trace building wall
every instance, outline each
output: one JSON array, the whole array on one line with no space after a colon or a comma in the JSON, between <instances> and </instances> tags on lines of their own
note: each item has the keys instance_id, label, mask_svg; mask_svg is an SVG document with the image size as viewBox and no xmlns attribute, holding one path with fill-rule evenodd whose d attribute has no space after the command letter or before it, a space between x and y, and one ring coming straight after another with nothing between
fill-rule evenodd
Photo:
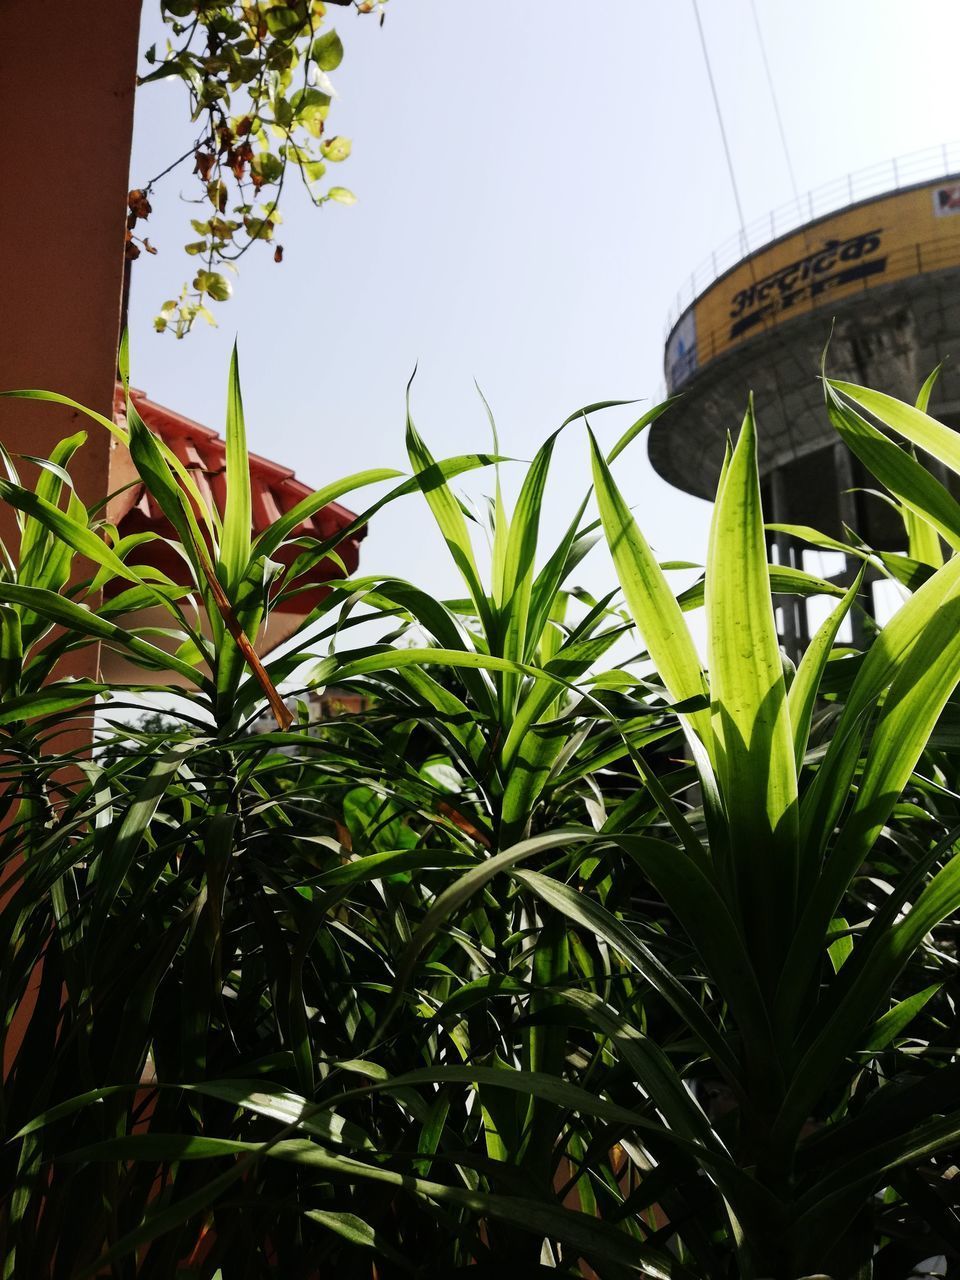
<instances>
[{"instance_id":1,"label":"building wall","mask_svg":"<svg viewBox=\"0 0 960 1280\"><path fill-rule=\"evenodd\" d=\"M140 0L98 0L94 5L77 5L74 0L0 0L0 104L3 119L12 124L4 134L4 194L0 204L0 244L3 257L3 305L0 309L0 389L36 388L59 391L109 417L112 411L122 294L126 204L140 16ZM87 503L107 494L110 442L107 432L66 407L0 398L0 437L9 451L45 456L58 439L84 428L90 436L71 467L79 493ZM0 508L0 536L16 545L12 512Z\"/></svg>"},{"instance_id":2,"label":"building wall","mask_svg":"<svg viewBox=\"0 0 960 1280\"><path fill-rule=\"evenodd\" d=\"M140 15L140 0L101 0L82 6L71 0L0 0L0 117L9 124L4 136L3 197L0 201L3 304L0 308L0 390L37 388L57 391L109 417L112 412L122 294L126 205ZM109 492L110 437L106 431L69 408L14 399L0 399L0 437L8 451L46 457L59 438L87 429L88 441L70 466L78 492L88 504ZM18 1048L35 1003L39 972L12 1022L5 1047L4 1075ZM59 664L57 675L95 676L99 649L93 644ZM19 542L14 513L0 504L0 536L15 554ZM79 717L74 734L81 747L90 739L89 721ZM24 478L34 483L37 472L24 463ZM56 749L67 750L72 742L61 734ZM11 892L0 878L0 899Z\"/></svg>"}]
</instances>

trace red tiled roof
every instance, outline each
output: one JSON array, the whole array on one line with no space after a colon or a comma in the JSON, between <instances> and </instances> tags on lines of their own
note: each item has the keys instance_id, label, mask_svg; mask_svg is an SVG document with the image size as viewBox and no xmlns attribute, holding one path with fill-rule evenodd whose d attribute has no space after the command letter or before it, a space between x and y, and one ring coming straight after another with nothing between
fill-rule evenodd
<instances>
[{"instance_id":1,"label":"red tiled roof","mask_svg":"<svg viewBox=\"0 0 960 1280\"><path fill-rule=\"evenodd\" d=\"M132 388L130 397L144 421L194 474L199 489L205 500L223 515L226 495L225 472L225 441L215 431L149 399L144 392ZM313 491L299 480L291 469L251 453L250 457L253 527L255 537ZM122 536L148 530L169 538L173 532L164 514L140 481L135 483L111 500L109 514ZM342 575L342 569L331 560L323 560L300 579L299 586L309 588L280 603L279 610L304 615L329 592L323 584ZM355 514L334 501L297 526L291 535L327 539L353 522ZM176 553L164 543L149 544L148 562L174 577L182 573L182 563ZM359 544L367 532L365 525L348 536L335 549L350 574L356 570L359 559ZM289 565L301 549L287 546L272 557ZM122 424L126 418L122 389L118 387L114 416Z\"/></svg>"}]
</instances>

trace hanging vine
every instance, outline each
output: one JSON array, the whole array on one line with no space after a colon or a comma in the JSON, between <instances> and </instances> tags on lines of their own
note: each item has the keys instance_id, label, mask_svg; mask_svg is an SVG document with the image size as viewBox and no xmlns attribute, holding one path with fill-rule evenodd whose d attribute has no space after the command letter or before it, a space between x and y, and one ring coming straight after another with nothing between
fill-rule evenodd
<instances>
[{"instance_id":1,"label":"hanging vine","mask_svg":"<svg viewBox=\"0 0 960 1280\"><path fill-rule=\"evenodd\" d=\"M154 44L145 54L152 70L140 77L140 85L175 76L185 84L197 133L191 148L143 185L129 191L126 248L128 260L157 250L137 229L152 213L151 198L159 181L192 157L199 216L191 219L192 237L184 247L197 261L197 269L176 298L164 301L154 322L156 330L185 337L198 318L215 323L209 303L224 303L231 295L236 262L257 242L272 246L274 261L281 262L284 250L276 234L282 221L281 198L292 171L318 208L330 201L351 205L356 199L348 187L326 184L328 165L345 162L352 150L349 138L327 132L327 118L336 92L330 77L343 60L343 46L336 29L328 25L328 8L336 6L383 17L386 0L269 0L223 4L222 0L160 0L161 14L171 31L162 54Z\"/></svg>"}]
</instances>

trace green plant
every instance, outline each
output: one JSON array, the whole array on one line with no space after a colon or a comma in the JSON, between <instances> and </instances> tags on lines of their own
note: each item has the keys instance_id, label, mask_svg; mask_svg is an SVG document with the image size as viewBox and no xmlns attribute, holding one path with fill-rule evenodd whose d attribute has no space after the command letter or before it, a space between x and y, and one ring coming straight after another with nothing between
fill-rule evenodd
<instances>
[{"instance_id":1,"label":"green plant","mask_svg":"<svg viewBox=\"0 0 960 1280\"><path fill-rule=\"evenodd\" d=\"M363 885L385 869L377 856L343 876L337 821L344 816L344 795L381 771L368 736L347 732L345 751L298 728L275 688L291 660L262 664L253 646L268 609L318 560L335 555L338 539L297 539L289 569L272 560L304 518L341 494L397 475L374 469L328 486L303 501L255 542L251 542L249 474L235 361L227 413L227 501L223 517L203 505L192 477L128 406L129 434L99 418L127 447L176 536L184 575L175 583L150 567L148 538L120 538L98 508L87 511L73 493L65 467L82 438L68 440L42 468L36 493L12 479L2 482L4 499L24 515L20 554L8 554L0 585L6 657L0 712L4 748L6 824L0 836L5 891L0 919L7 1054L2 1103L8 1138L42 1106L56 1105L82 1089L102 1101L70 1127L75 1136L123 1133L170 1115L196 1133L204 1112L180 1092L170 1107L163 1086L241 1069L311 1091L322 1060L346 1056L352 1034L374 1016L362 993L383 978L375 931L360 941L348 923L353 907L337 907L355 881ZM63 1132L4 1150L4 1252L6 1274L71 1274L141 1218L153 1194L154 1175L81 1177L57 1159ZM134 664L168 672L179 701L174 722L102 731L103 745L120 732L123 751L57 751L56 736L97 693L122 710L138 690L50 678L60 654L92 640L116 647ZM192 1239L169 1235L149 1265L163 1268L195 1248L202 1221ZM280 732L250 736L245 727L266 703L274 708ZM169 627L139 627L128 619L147 603L167 609ZM160 1178L169 1197L190 1195L194 1173L188 1168ZM284 1260L297 1239L269 1244L274 1224L259 1235L258 1254L270 1247ZM481 459L463 458L434 466L437 479L480 464ZM446 849L399 868L457 861L459 851ZM405 480L357 519L360 525L384 502L417 488ZM93 579L70 576L78 554L95 567ZM105 604L98 593L113 577L128 585ZM304 621L309 627L338 602L335 594ZM241 1254L247 1241L235 1236L228 1249Z\"/></svg>"},{"instance_id":2,"label":"green plant","mask_svg":"<svg viewBox=\"0 0 960 1280\"><path fill-rule=\"evenodd\" d=\"M861 655L833 643L861 583L845 591L794 673L782 661L773 624L773 592L823 592L825 583L766 565L752 409L723 467L704 580L676 597L612 478L611 463L665 405L640 419L606 455L591 441L598 523L580 506L560 545L538 563L539 517L555 436L528 468L512 514L495 486L490 584L485 584L452 478L499 455L434 460L408 418L409 478L369 471L320 492L252 543L243 424L234 362L228 418L228 502L222 519L200 505L190 480L132 414L128 443L142 478L171 521L185 565L180 584L153 575L95 512L58 508L68 454L43 472L44 502L11 479L1 495L36 522L54 578L39 583L28 543L0 581L0 609L45 621L0 709L12 756L100 690L124 700L137 692L46 684L57 648L97 639L177 674L184 710L179 723L107 730L125 741L57 781L62 762L22 750L7 772L16 781L0 852L13 882L0 911L7 1021L40 971L35 1013L4 1086L7 1275L304 1275L330 1265L347 1278L541 1273L697 1277L898 1276L932 1252L960 1256L946 1175L958 1140L952 934L941 929L960 902L954 689L960 677L960 558L945 560L930 527L954 546L960 530L945 489L855 410L858 405L960 471L957 437L922 412L847 384L827 384L830 417L910 514L911 557L854 551L905 585L906 601ZM388 477L399 482L361 516L420 491L468 588L466 600L440 603L412 585L372 574L338 583L285 654L261 664L252 649L264 614L332 544L309 542L280 574L269 559L303 515L349 489ZM368 710L314 727L285 708L293 681L365 689ZM616 565L628 613L569 584L600 528ZM147 600L165 604L175 636L148 636L120 615ZM108 614L82 607L111 572L131 583ZM645 651L605 672L595 667L633 624ZM373 617L390 630L380 644L346 648L350 628ZM683 611L705 607L709 650L704 670ZM89 584L69 581L72 552L98 566ZM251 736L245 726L270 703L279 729Z\"/></svg>"},{"instance_id":3,"label":"green plant","mask_svg":"<svg viewBox=\"0 0 960 1280\"><path fill-rule=\"evenodd\" d=\"M162 52L153 44L144 56L153 69L139 78L140 85L171 78L181 81L189 97L189 118L199 130L191 149L149 181L129 192L126 255L131 260L158 250L133 232L152 212L150 198L158 181L189 158L193 163L202 211L191 222L193 237L184 248L200 264L190 284L185 283L179 296L163 303L153 325L184 338L199 317L214 325L209 302L222 303L232 295L232 284L223 269L235 271L234 263L255 243L274 244L274 261L282 262L284 248L274 240L282 219L280 204L289 170L297 173L313 205L355 203L354 193L339 184L321 189L328 165L345 161L352 151L349 138L326 135L326 122L335 90L328 75L343 61L343 45L335 29L324 27L328 5L351 8L361 14L378 13L382 22L386 0L256 0L252 3L208 3L204 0L161 0L160 13L171 34Z\"/></svg>"},{"instance_id":4,"label":"green plant","mask_svg":"<svg viewBox=\"0 0 960 1280\"><path fill-rule=\"evenodd\" d=\"M812 717L840 622L856 597L856 582L813 641L788 687L776 640L762 526L751 411L720 481L705 582L710 673L704 671L672 592L594 445L594 472L601 517L628 605L682 723L695 772L663 784L638 762L660 818L598 832L555 832L557 859L547 874L521 866L543 847L536 841L503 852L469 873L436 903L410 950L419 955L466 899L507 873L543 907L527 915L517 894L510 973L527 987L524 1020L546 1049L538 1063L517 1047L482 1064L426 1071L381 1087L401 1093L417 1079L434 1083L433 1104L468 1077L486 1116L487 1155L508 1167L484 1170L491 1195L476 1210L513 1223L542 1206L534 1240L552 1240L555 1259L582 1252L602 1274L797 1276L818 1269L839 1276L870 1273L878 1244L887 1250L887 1266L919 1261L900 1241L919 1217L940 1247L954 1248L955 1234L936 1193L937 1157L957 1144L960 1114L951 1108L953 1046L941 1046L917 1076L924 1045L902 1040L942 983L941 965L923 951L926 936L960 904L960 864L932 804L912 811L902 800L919 791L913 775L960 675L960 561L933 572L858 659L842 708L811 743ZM565 1160L589 1217L549 1219L547 1206ZM922 444L949 459L953 435L904 409ZM885 883L865 920L845 917L866 879ZM624 893L624 883L638 883L663 904L650 920ZM711 1117L685 1085L698 1079L727 1098ZM502 1199L512 1167L535 1197ZM890 823L912 818L912 838L894 838ZM284 1147L283 1158L311 1162L313 1150ZM684 938L683 969L663 962ZM557 937L558 912L572 931ZM657 923L674 942L654 941Z\"/></svg>"}]
</instances>

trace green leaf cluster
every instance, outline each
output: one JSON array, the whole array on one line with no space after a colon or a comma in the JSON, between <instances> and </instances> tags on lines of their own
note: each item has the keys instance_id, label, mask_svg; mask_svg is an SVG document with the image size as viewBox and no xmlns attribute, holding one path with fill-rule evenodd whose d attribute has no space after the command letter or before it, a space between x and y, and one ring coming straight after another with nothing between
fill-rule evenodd
<instances>
[{"instance_id":1,"label":"green leaf cluster","mask_svg":"<svg viewBox=\"0 0 960 1280\"><path fill-rule=\"evenodd\" d=\"M138 80L143 85L170 78L181 82L187 95L189 116L198 129L192 148L179 160L164 163L161 173L130 192L126 257L139 258L142 246L154 254L157 248L133 233L139 222L150 217L150 197L158 181L188 159L194 164L199 203L206 206L206 216L191 221L197 236L185 245L187 254L201 258L204 266L177 296L164 302L154 322L155 330L184 337L199 319L216 324L209 302L224 303L233 292L226 274L256 241L273 242L275 261L283 260L283 247L275 242L284 188L290 174L298 176L313 205L355 203L355 196L344 186L321 187L327 164L345 162L352 150L349 138L327 135L326 122L336 91L328 74L339 67L345 51L336 29L327 26L329 6L318 0L262 0L212 4L205 0L161 0L160 9L170 34L162 51L154 44L145 56L149 68ZM372 0L354 5L358 12L384 14L385 0Z\"/></svg>"},{"instance_id":2,"label":"green leaf cluster","mask_svg":"<svg viewBox=\"0 0 960 1280\"><path fill-rule=\"evenodd\" d=\"M208 508L192 475L128 406L126 429L89 415L129 450L141 481L166 518L181 572L171 578L151 567L151 535L126 537L74 493L69 470L82 433L41 461L6 457L0 497L18 513L19 545L1 549L0 638L3 1075L2 1245L6 1275L308 1275L325 1268L345 1277L539 1274L795 1280L798 1276L902 1276L930 1255L960 1259L952 1186L959 1157L956 922L960 899L960 525L951 491L920 462L925 454L960 472L958 435L928 415L929 383L914 407L851 384L825 381L826 415L901 510L908 556L837 543L863 564L792 673L781 660L773 612L776 594L829 595L822 579L768 565L752 404L723 464L703 576L681 592L645 537L615 476L618 458L670 404L648 410L609 449L593 431L608 401L577 410L542 445L508 504L495 427L491 452L437 460L407 412L408 474L373 469L327 484L256 536L236 356L227 383L225 504ZM332 501L386 484L349 527L366 525L387 502L426 502L463 594L445 601L393 576L340 573L282 652L258 656L273 610L299 596L344 535L304 537L301 523ZM542 515L559 440L588 450L593 477L556 546L544 546ZM868 574L900 583L903 603L861 651L836 644L843 620L863 605ZM58 662L93 643L120 651L134 674L124 686L58 679ZM598 599L580 584L590 550L611 557L621 589ZM167 717L138 722L139 672L168 690ZM459 476L490 467L493 495L479 512L456 492ZM331 687L362 700L361 713L321 719L316 698ZM66 743L97 697L94 754ZM708 642L701 656L688 621L701 608Z\"/></svg>"}]
</instances>

